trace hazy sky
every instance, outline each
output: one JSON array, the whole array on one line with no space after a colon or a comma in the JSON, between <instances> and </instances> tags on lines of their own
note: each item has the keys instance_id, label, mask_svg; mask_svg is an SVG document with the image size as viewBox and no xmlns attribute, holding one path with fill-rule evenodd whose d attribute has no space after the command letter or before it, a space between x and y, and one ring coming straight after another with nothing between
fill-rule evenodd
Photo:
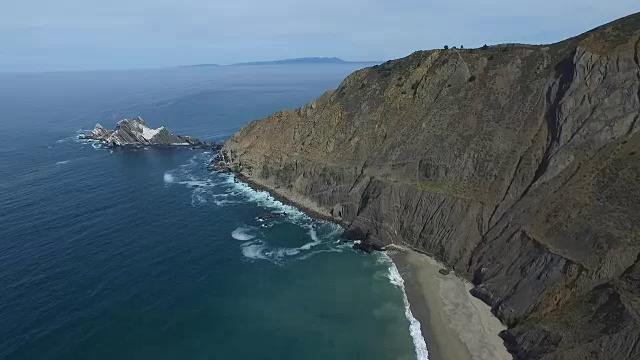
<instances>
[{"instance_id":1,"label":"hazy sky","mask_svg":"<svg viewBox=\"0 0 640 360\"><path fill-rule=\"evenodd\" d=\"M313 56L335 56L350 60L384 60L401 57L419 49L439 48L445 44L471 47L506 42L549 43L580 33L601 24L640 10L640 1L633 0L335 0L102 0L6 0L0 9L0 71L112 69L167 66L204 63L225 63Z\"/></svg>"}]
</instances>

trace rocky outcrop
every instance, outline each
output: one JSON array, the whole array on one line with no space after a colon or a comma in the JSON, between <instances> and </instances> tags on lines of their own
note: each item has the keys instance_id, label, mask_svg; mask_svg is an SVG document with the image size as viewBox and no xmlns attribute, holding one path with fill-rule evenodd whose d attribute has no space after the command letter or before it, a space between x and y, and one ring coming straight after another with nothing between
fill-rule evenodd
<instances>
[{"instance_id":1,"label":"rocky outcrop","mask_svg":"<svg viewBox=\"0 0 640 360\"><path fill-rule=\"evenodd\" d=\"M485 301L509 328L501 334L515 359L602 359L613 360L640 359L640 78L640 15L636 14L560 43L546 46L502 45L480 49L420 51L404 58L353 73L335 90L298 109L283 111L245 126L224 146L219 163L281 196L345 224L347 237L389 244L399 242L435 256L475 285L473 293Z\"/></svg>"},{"instance_id":2,"label":"rocky outcrop","mask_svg":"<svg viewBox=\"0 0 640 360\"><path fill-rule=\"evenodd\" d=\"M154 129L150 128L142 118L140 117L133 119L125 119L118 122L114 131L110 131L106 129L98 123L90 134L81 135L81 138L86 139L100 141L106 146L113 147L131 146L135 147L144 146L150 146L171 147L186 146L202 148L219 148L218 145L205 143L196 138L184 136L175 135L164 127Z\"/></svg>"},{"instance_id":3,"label":"rocky outcrop","mask_svg":"<svg viewBox=\"0 0 640 360\"><path fill-rule=\"evenodd\" d=\"M353 245L352 248L370 254L377 251L384 251L387 249L386 248L373 241L369 239L364 239L362 240L355 240Z\"/></svg>"}]
</instances>

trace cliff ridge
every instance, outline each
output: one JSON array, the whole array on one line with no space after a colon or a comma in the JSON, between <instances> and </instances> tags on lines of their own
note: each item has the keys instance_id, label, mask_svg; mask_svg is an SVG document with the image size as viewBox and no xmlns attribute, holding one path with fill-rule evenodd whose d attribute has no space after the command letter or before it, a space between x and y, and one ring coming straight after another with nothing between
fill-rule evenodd
<instances>
[{"instance_id":1,"label":"cliff ridge","mask_svg":"<svg viewBox=\"0 0 640 360\"><path fill-rule=\"evenodd\" d=\"M509 327L501 335L515 359L640 359L640 133L640 14L634 14L563 42L545 46L499 45L486 48L420 51L403 58L354 72L337 88L298 109L282 111L243 127L222 149L222 161L228 168L288 199L345 224L345 237L406 245L436 257L475 284L473 294L492 306L493 312Z\"/></svg>"}]
</instances>

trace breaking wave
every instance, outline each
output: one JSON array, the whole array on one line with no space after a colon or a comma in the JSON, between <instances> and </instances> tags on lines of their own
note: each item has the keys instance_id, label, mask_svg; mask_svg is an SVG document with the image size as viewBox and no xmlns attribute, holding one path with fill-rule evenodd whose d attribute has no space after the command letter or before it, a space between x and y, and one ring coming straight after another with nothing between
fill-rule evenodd
<instances>
[{"instance_id":1,"label":"breaking wave","mask_svg":"<svg viewBox=\"0 0 640 360\"><path fill-rule=\"evenodd\" d=\"M243 224L231 232L231 237L241 242L239 246L243 257L248 261L267 261L276 265L282 265L290 261L302 261L322 253L340 253L352 250L352 244L342 242L339 237L342 230L337 224L311 218L295 207L282 203L265 191L255 190L247 184L237 180L233 174L211 173L204 171L210 160L210 155L201 153L191 158L188 163L163 174L165 184L180 184L192 190L192 205L197 206L210 202L218 206L232 206L236 204L252 203L268 211L280 213L285 215L266 221L258 222L255 226ZM405 290L404 282L396 266L387 254L379 253L378 261L387 267L386 278L401 291L406 317L409 323L409 330L417 359L428 360L428 352L419 321L413 316ZM297 225L306 232L306 241L299 246L279 246L274 243L277 239L270 238L266 232L269 227L284 222Z\"/></svg>"},{"instance_id":2,"label":"breaking wave","mask_svg":"<svg viewBox=\"0 0 640 360\"><path fill-rule=\"evenodd\" d=\"M74 135L71 135L65 138L57 140L54 142L57 144L69 143L74 142L84 142L86 141L78 137L82 134L90 133L92 131L90 130L83 129L79 129L75 131Z\"/></svg>"},{"instance_id":3,"label":"breaking wave","mask_svg":"<svg viewBox=\"0 0 640 360\"><path fill-rule=\"evenodd\" d=\"M308 233L312 241L305 244L300 247L301 250L309 250L313 247L318 245L322 243L322 242L318 237L315 229L311 226Z\"/></svg>"},{"instance_id":4,"label":"breaking wave","mask_svg":"<svg viewBox=\"0 0 640 360\"><path fill-rule=\"evenodd\" d=\"M242 245L242 253L246 258L255 260L258 259L270 261L276 264L281 264L284 258L296 255L300 253L300 248L271 248L263 240L259 240Z\"/></svg>"},{"instance_id":5,"label":"breaking wave","mask_svg":"<svg viewBox=\"0 0 640 360\"><path fill-rule=\"evenodd\" d=\"M174 183L184 185L192 190L192 206L198 206L211 202L218 206L223 206L250 202L270 211L284 213L288 220L296 222L306 222L313 221L306 214L294 207L283 203L275 199L266 191L255 190L245 183L238 181L233 174L212 173L205 170L211 159L212 154L208 152L203 152L195 155L185 164L176 169L165 172L163 176L166 184Z\"/></svg>"},{"instance_id":6,"label":"breaking wave","mask_svg":"<svg viewBox=\"0 0 640 360\"><path fill-rule=\"evenodd\" d=\"M419 360L428 360L429 358L426 343L421 331L421 327L420 323L413 315L411 311L410 306L404 285L404 281L399 272L397 267L391 258L386 253L380 253L381 260L389 265L387 277L392 284L400 288L402 293L405 310L405 315L410 324L409 327L410 334L412 338L416 354L416 358Z\"/></svg>"},{"instance_id":7,"label":"breaking wave","mask_svg":"<svg viewBox=\"0 0 640 360\"><path fill-rule=\"evenodd\" d=\"M264 254L265 248L264 244L260 242L252 242L242 246L242 253L246 258L253 259L258 259L269 260Z\"/></svg>"},{"instance_id":8,"label":"breaking wave","mask_svg":"<svg viewBox=\"0 0 640 360\"><path fill-rule=\"evenodd\" d=\"M321 253L334 252L341 252L352 249L349 244L341 244L340 239L336 240L339 233L335 230L335 225L326 222L321 225L323 235L319 236L313 225L306 224L301 226L308 229L307 233L309 241L298 247L282 247L274 246L263 240L257 240L249 241L256 237L251 233L252 229L245 227L237 228L232 234L232 238L246 242L241 245L241 250L244 257L248 260L264 260L272 262L273 264L280 265L289 260L298 261L308 259L313 256Z\"/></svg>"},{"instance_id":9,"label":"breaking wave","mask_svg":"<svg viewBox=\"0 0 640 360\"><path fill-rule=\"evenodd\" d=\"M191 190L191 206L198 207L207 204L222 207L250 203L257 205L269 212L284 214L280 217L265 221L256 220L256 226L242 225L231 232L231 238L244 242L240 245L243 256L249 261L264 260L280 265L286 261L307 259L316 254L328 252L342 252L351 248L340 243L339 236L342 229L337 225L329 222L313 219L295 207L285 204L271 196L268 192L254 189L242 182L237 180L234 174L211 172L205 170L211 159L212 154L208 151L193 155L187 163L163 174L164 183L168 186L181 185ZM306 240L299 246L278 246L269 242L266 238L259 233L259 229L266 229L283 222L293 224L303 229L307 233Z\"/></svg>"},{"instance_id":10,"label":"breaking wave","mask_svg":"<svg viewBox=\"0 0 640 360\"><path fill-rule=\"evenodd\" d=\"M242 241L247 241L252 239L256 237L248 232L252 229L244 227L239 227L234 230L231 234L232 237L237 240Z\"/></svg>"}]
</instances>

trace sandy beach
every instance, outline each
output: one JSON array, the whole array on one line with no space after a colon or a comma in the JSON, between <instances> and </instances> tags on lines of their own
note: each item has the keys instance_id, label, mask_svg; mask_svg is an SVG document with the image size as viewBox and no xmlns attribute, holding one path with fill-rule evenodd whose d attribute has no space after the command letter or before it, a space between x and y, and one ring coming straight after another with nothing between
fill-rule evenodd
<instances>
[{"instance_id":1,"label":"sandy beach","mask_svg":"<svg viewBox=\"0 0 640 360\"><path fill-rule=\"evenodd\" d=\"M421 322L421 329L426 341L430 360L511 360L512 356L506 350L498 333L506 327L490 313L490 307L469 293L471 285L452 274L442 275L438 271L444 268L438 262L425 255L409 250L395 250L391 255L405 282L406 291L413 314Z\"/></svg>"}]
</instances>

